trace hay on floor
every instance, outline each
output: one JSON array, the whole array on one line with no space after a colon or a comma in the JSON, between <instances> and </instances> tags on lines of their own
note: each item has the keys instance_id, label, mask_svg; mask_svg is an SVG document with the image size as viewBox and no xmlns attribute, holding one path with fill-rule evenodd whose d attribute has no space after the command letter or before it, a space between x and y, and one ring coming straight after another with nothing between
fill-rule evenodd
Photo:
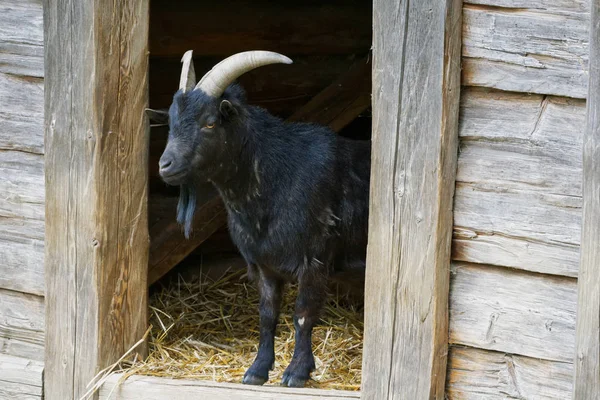
<instances>
[{"instance_id":1,"label":"hay on floor","mask_svg":"<svg viewBox=\"0 0 600 400\"><path fill-rule=\"evenodd\" d=\"M126 370L126 375L133 374L239 383L255 357L258 344L258 294L254 284L247 281L244 275L245 271L230 271L216 280L203 276L184 281L180 276L177 282L156 291L150 298L151 323L152 327L149 340L149 357L143 361L137 361ZM362 305L356 305L346 297L332 292L322 314L322 321L313 332L313 346L316 368L306 386L325 389L360 390L363 334L363 314ZM293 309L296 287L286 286L275 344L276 362L267 385L279 385L283 372L291 360L294 346Z\"/></svg>"}]
</instances>

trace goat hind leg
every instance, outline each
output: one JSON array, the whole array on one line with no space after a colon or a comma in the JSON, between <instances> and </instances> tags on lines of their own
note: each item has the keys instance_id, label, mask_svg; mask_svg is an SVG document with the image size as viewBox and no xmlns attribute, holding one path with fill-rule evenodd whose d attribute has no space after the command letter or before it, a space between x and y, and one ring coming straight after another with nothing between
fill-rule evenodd
<instances>
[{"instance_id":1,"label":"goat hind leg","mask_svg":"<svg viewBox=\"0 0 600 400\"><path fill-rule=\"evenodd\" d=\"M310 378L310 374L315 368L314 356L312 350L312 332L313 328L318 321L320 312L326 295L326 276L315 276L315 274L310 274L310 276L304 276L300 278L299 285L299 292L296 301L294 320L294 324L296 332L294 353L291 361L284 373L282 381L283 385L291 387L303 387L306 381Z\"/></svg>"}]
</instances>

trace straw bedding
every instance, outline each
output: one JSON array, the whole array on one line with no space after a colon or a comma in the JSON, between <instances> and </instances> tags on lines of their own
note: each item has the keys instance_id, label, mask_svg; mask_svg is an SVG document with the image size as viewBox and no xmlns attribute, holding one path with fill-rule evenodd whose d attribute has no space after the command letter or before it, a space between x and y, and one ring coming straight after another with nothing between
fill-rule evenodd
<instances>
[{"instance_id":1,"label":"straw bedding","mask_svg":"<svg viewBox=\"0 0 600 400\"><path fill-rule=\"evenodd\" d=\"M134 374L178 378L210 380L220 382L241 382L244 373L254 360L258 344L258 294L254 284L245 279L244 270L230 270L219 278L213 279L205 275L184 279L180 276L169 285L155 291L150 298L151 328L149 340L149 355L146 360L134 362L126 371L127 376ZM363 325L363 307L348 296L337 293L333 289L322 315L322 321L314 330L313 341L316 369L306 386L326 389L360 390ZM285 292L275 344L276 362L267 384L278 385L284 370L292 358L294 344L293 311L296 288L287 286Z\"/></svg>"}]
</instances>

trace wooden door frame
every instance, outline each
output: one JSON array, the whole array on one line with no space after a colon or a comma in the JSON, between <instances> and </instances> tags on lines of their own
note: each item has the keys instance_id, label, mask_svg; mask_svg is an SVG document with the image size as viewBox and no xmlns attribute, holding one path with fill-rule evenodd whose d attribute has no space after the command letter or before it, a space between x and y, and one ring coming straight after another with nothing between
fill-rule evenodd
<instances>
[{"instance_id":1,"label":"wooden door frame","mask_svg":"<svg viewBox=\"0 0 600 400\"><path fill-rule=\"evenodd\" d=\"M453 217L452 212L457 158L461 52L462 0L434 0L408 1L374 0L373 21L373 142L368 253L365 289L365 329L363 362L362 399L444 399L448 340L448 299Z\"/></svg>"},{"instance_id":2,"label":"wooden door frame","mask_svg":"<svg viewBox=\"0 0 600 400\"><path fill-rule=\"evenodd\" d=\"M149 246L147 222L148 122L143 109L148 105L148 56L149 0L118 0L108 6L92 0L44 0L46 82L45 101L46 172L46 347L45 398L67 400L79 398L97 371L110 364L141 338L147 326L147 273ZM363 359L363 399L412 398L444 398L448 324L448 296L453 199L457 156L462 0L374 1L373 130L373 156L366 303L365 353Z\"/></svg>"},{"instance_id":3,"label":"wooden door frame","mask_svg":"<svg viewBox=\"0 0 600 400\"><path fill-rule=\"evenodd\" d=\"M583 140L583 182L582 189L583 195L582 228L578 282L578 299L576 333L576 348L573 398L577 400L600 399L600 1L591 1L590 45L589 68L589 80L587 104L587 124Z\"/></svg>"},{"instance_id":4,"label":"wooden door frame","mask_svg":"<svg viewBox=\"0 0 600 400\"><path fill-rule=\"evenodd\" d=\"M92 0L44 0L45 88L45 140L46 228L45 235L46 315L44 395L47 400L78 400L87 390L86 386L99 370L114 362L142 337L147 328L147 282L148 248L147 207L149 126L144 110L148 102L148 34L149 0L117 0L113 2L100 2Z\"/></svg>"}]
</instances>

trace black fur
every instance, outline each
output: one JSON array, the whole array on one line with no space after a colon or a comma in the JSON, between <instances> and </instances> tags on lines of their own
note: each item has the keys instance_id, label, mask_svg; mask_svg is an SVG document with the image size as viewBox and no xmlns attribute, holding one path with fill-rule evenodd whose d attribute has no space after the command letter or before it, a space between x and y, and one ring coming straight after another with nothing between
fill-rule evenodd
<instances>
[{"instance_id":1,"label":"black fur","mask_svg":"<svg viewBox=\"0 0 600 400\"><path fill-rule=\"evenodd\" d=\"M274 360L274 337L283 285L287 281L299 282L299 291L295 312L296 344L293 358L283 377L283 384L290 386L303 386L315 366L311 346L311 335L324 299L328 279L335 273L350 270L364 271L367 239L370 162L370 142L345 139L325 127L303 123L287 123L260 108L247 104L242 88L232 84L219 99L212 98L199 91L176 93L169 112L170 133L167 147L161 159L161 165L170 165L161 174L167 183L181 186L178 220L189 234L195 205L195 183L210 180L218 190L226 206L231 237L248 264L249 270L257 279L260 292L260 339L258 356L244 377L244 383L259 384L265 383Z\"/></svg>"}]
</instances>

